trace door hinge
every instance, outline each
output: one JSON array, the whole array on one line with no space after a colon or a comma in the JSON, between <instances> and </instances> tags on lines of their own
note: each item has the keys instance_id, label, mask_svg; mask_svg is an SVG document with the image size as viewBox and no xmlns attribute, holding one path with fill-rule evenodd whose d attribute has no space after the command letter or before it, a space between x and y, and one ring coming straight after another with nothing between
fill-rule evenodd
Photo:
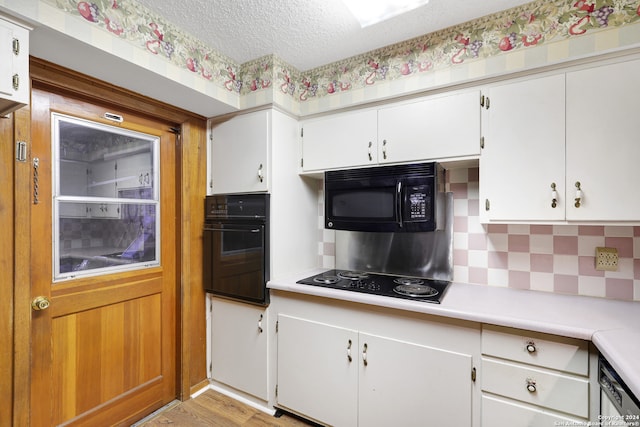
<instances>
[{"instance_id":1,"label":"door hinge","mask_svg":"<svg viewBox=\"0 0 640 427\"><path fill-rule=\"evenodd\" d=\"M485 139L483 135L480 139L480 148L483 149L485 148Z\"/></svg>"},{"instance_id":2,"label":"door hinge","mask_svg":"<svg viewBox=\"0 0 640 427\"><path fill-rule=\"evenodd\" d=\"M300 165L301 168L303 168L304 164L304 160L305 159L301 158Z\"/></svg>"},{"instance_id":3,"label":"door hinge","mask_svg":"<svg viewBox=\"0 0 640 427\"><path fill-rule=\"evenodd\" d=\"M20 43L19 39L15 39L14 37L12 44L12 49L15 56L19 55L20 51Z\"/></svg>"},{"instance_id":4,"label":"door hinge","mask_svg":"<svg viewBox=\"0 0 640 427\"><path fill-rule=\"evenodd\" d=\"M303 137L304 135L304 130L305 129L301 128L300 135L300 137Z\"/></svg>"},{"instance_id":5,"label":"door hinge","mask_svg":"<svg viewBox=\"0 0 640 427\"><path fill-rule=\"evenodd\" d=\"M471 371L471 378L472 382L476 382L477 372L475 367L473 367Z\"/></svg>"},{"instance_id":6,"label":"door hinge","mask_svg":"<svg viewBox=\"0 0 640 427\"><path fill-rule=\"evenodd\" d=\"M485 96L481 94L480 99L480 106L483 107L485 106Z\"/></svg>"},{"instance_id":7,"label":"door hinge","mask_svg":"<svg viewBox=\"0 0 640 427\"><path fill-rule=\"evenodd\" d=\"M210 362L209 367L209 372L212 372L212 362Z\"/></svg>"},{"instance_id":8,"label":"door hinge","mask_svg":"<svg viewBox=\"0 0 640 427\"><path fill-rule=\"evenodd\" d=\"M275 396L277 399L278 395L278 386L276 383L275 390Z\"/></svg>"},{"instance_id":9,"label":"door hinge","mask_svg":"<svg viewBox=\"0 0 640 427\"><path fill-rule=\"evenodd\" d=\"M22 162L26 162L27 158L27 145L25 141L17 141L16 144L16 160Z\"/></svg>"},{"instance_id":10,"label":"door hinge","mask_svg":"<svg viewBox=\"0 0 640 427\"><path fill-rule=\"evenodd\" d=\"M279 321L276 321L276 333L278 333L279 329Z\"/></svg>"},{"instance_id":11,"label":"door hinge","mask_svg":"<svg viewBox=\"0 0 640 427\"><path fill-rule=\"evenodd\" d=\"M488 97L486 97L485 105L485 109L487 109L487 111L490 107L490 98Z\"/></svg>"}]
</instances>

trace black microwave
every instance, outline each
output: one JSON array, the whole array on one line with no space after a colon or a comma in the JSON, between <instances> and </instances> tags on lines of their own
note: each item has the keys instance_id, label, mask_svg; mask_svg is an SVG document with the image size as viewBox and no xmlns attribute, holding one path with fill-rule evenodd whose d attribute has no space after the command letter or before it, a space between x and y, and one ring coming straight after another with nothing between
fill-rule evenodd
<instances>
[{"instance_id":1,"label":"black microwave","mask_svg":"<svg viewBox=\"0 0 640 427\"><path fill-rule=\"evenodd\" d=\"M416 232L433 231L438 228L436 217L438 194L444 193L444 169L437 163L427 163L385 166L358 169L327 171L324 178L325 204L325 229L376 232Z\"/></svg>"}]
</instances>

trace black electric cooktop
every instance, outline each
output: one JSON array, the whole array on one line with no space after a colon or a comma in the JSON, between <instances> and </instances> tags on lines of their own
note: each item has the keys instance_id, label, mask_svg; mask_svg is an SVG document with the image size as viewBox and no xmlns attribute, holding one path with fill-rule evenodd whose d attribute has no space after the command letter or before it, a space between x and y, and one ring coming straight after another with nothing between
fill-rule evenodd
<instances>
[{"instance_id":1,"label":"black electric cooktop","mask_svg":"<svg viewBox=\"0 0 640 427\"><path fill-rule=\"evenodd\" d=\"M444 295L450 282L414 277L389 275L347 270L330 270L298 281L297 283L364 293L412 300L433 303L439 303Z\"/></svg>"}]
</instances>

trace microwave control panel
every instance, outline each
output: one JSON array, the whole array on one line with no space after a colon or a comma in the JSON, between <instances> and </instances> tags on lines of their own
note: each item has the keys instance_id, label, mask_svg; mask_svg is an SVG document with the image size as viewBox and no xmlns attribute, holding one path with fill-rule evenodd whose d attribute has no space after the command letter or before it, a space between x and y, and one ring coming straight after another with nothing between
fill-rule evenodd
<instances>
[{"instance_id":1,"label":"microwave control panel","mask_svg":"<svg viewBox=\"0 0 640 427\"><path fill-rule=\"evenodd\" d=\"M419 186L411 186L406 189L405 207L404 211L405 215L404 221L425 221L430 219L431 199L429 186L425 185Z\"/></svg>"}]
</instances>

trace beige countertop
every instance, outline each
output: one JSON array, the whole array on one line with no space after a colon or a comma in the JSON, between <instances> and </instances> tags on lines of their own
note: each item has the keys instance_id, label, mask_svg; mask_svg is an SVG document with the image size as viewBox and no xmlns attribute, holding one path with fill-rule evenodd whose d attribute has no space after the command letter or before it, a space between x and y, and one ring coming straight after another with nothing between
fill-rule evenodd
<instances>
[{"instance_id":1,"label":"beige countertop","mask_svg":"<svg viewBox=\"0 0 640 427\"><path fill-rule=\"evenodd\" d=\"M636 396L640 398L640 302L621 301L602 298L556 294L544 292L475 285L454 282L449 287L440 304L428 303L301 284L295 281L323 272L327 269L318 269L299 273L290 277L269 281L268 287L273 289L361 303L509 327L517 328L592 341L596 347L615 369Z\"/></svg>"}]
</instances>

